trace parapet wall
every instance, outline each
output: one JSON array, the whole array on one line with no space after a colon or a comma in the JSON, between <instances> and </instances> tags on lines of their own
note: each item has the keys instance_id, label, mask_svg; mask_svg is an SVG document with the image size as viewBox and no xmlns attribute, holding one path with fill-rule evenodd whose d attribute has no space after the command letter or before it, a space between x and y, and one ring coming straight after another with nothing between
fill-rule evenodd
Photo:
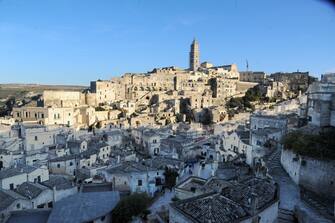
<instances>
[{"instance_id":1,"label":"parapet wall","mask_svg":"<svg viewBox=\"0 0 335 223\"><path fill-rule=\"evenodd\" d=\"M324 196L331 197L335 198L335 161L324 160L320 160L308 157L303 157L296 154L289 150L282 150L281 161L282 165L286 171L295 182L301 186L316 193Z\"/></svg>"}]
</instances>

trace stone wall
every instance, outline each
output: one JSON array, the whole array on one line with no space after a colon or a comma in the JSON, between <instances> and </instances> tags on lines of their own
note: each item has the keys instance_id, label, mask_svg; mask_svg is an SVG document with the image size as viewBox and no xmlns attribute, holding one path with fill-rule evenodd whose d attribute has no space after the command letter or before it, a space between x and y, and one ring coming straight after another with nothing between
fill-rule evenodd
<instances>
[{"instance_id":1,"label":"stone wall","mask_svg":"<svg viewBox=\"0 0 335 223\"><path fill-rule=\"evenodd\" d=\"M324 195L328 197L330 196L335 198L335 161L323 161L304 157L304 158L300 160L301 165L300 169L299 184L310 190Z\"/></svg>"},{"instance_id":2,"label":"stone wall","mask_svg":"<svg viewBox=\"0 0 335 223\"><path fill-rule=\"evenodd\" d=\"M297 184L299 184L299 178L300 168L301 166L299 161L295 159L297 158L297 156L296 154L289 150L282 150L281 157L281 163L283 167L289 175L293 181Z\"/></svg>"},{"instance_id":3,"label":"stone wall","mask_svg":"<svg viewBox=\"0 0 335 223\"><path fill-rule=\"evenodd\" d=\"M85 104L85 95L82 95L82 93L78 91L44 91L43 94L44 105L45 107L49 106L66 107L71 107L78 106L84 104Z\"/></svg>"},{"instance_id":4,"label":"stone wall","mask_svg":"<svg viewBox=\"0 0 335 223\"><path fill-rule=\"evenodd\" d=\"M335 161L319 160L307 157L303 157L296 154L289 150L282 150L281 161L283 167L293 180L294 182L315 193L329 197L335 197Z\"/></svg>"}]
</instances>

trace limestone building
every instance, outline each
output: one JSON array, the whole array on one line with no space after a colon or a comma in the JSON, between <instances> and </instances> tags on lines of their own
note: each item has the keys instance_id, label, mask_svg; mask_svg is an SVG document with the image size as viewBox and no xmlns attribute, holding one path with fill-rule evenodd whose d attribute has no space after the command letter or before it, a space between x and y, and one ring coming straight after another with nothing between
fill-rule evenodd
<instances>
[{"instance_id":1,"label":"limestone building","mask_svg":"<svg viewBox=\"0 0 335 223\"><path fill-rule=\"evenodd\" d=\"M22 106L13 109L13 116L15 120L25 122L38 123L48 125L61 125L79 128L86 128L93 125L102 125L113 123L118 126L127 126L150 125L155 124L160 125L164 125L168 123L175 122L177 116L186 111L181 109L181 103L188 102L189 110L196 109L201 110L196 113L202 113L202 110L214 106L219 107L223 107L227 98L231 97L238 94L237 85L240 76L236 64L215 66L208 62L204 62L200 67L199 44L195 39L191 45L190 56L189 54L190 65L190 69L183 69L173 66L169 67L157 68L145 73L126 73L120 77L116 77L109 80L98 80L90 82L90 88L83 91L45 91L38 106Z\"/></svg>"},{"instance_id":2,"label":"limestone building","mask_svg":"<svg viewBox=\"0 0 335 223\"><path fill-rule=\"evenodd\" d=\"M307 118L309 124L315 125L321 127L331 126L335 126L335 84L331 83L327 83L315 82L309 88L307 92L307 107L303 109L302 116Z\"/></svg>"},{"instance_id":3,"label":"limestone building","mask_svg":"<svg viewBox=\"0 0 335 223\"><path fill-rule=\"evenodd\" d=\"M257 72L247 71L243 71L245 72L240 72L240 81L246 82L250 82L263 83L265 80L266 74L263 72Z\"/></svg>"}]
</instances>

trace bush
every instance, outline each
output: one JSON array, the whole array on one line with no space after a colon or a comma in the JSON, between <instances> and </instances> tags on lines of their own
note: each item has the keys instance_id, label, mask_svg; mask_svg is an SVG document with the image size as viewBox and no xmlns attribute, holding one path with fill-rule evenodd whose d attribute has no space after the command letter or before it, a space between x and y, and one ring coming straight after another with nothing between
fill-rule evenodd
<instances>
[{"instance_id":1,"label":"bush","mask_svg":"<svg viewBox=\"0 0 335 223\"><path fill-rule=\"evenodd\" d=\"M263 95L259 87L260 86L255 86L255 87L248 89L244 96L242 97L232 98L227 102L226 106L228 109L237 108L237 110L238 112L248 110L255 110L255 106L250 102L262 101L266 101L266 99L265 95Z\"/></svg>"},{"instance_id":2,"label":"bush","mask_svg":"<svg viewBox=\"0 0 335 223\"><path fill-rule=\"evenodd\" d=\"M264 98L260 89L257 85L252 88L248 89L244 97L246 101L258 101Z\"/></svg>"},{"instance_id":3,"label":"bush","mask_svg":"<svg viewBox=\"0 0 335 223\"><path fill-rule=\"evenodd\" d=\"M313 134L304 133L299 131L292 132L286 135L283 139L283 144L285 149L288 149L293 151L299 155L320 159L330 159L335 160L335 129L330 129L328 130L321 131L321 133L317 135Z\"/></svg>"},{"instance_id":4,"label":"bush","mask_svg":"<svg viewBox=\"0 0 335 223\"><path fill-rule=\"evenodd\" d=\"M131 195L126 197L125 197L120 201L112 212L112 216L113 222L120 222L124 223L129 222L131 221L133 216L138 216L140 215L145 216L149 213L147 209L151 203L151 198L145 193L135 193Z\"/></svg>"},{"instance_id":5,"label":"bush","mask_svg":"<svg viewBox=\"0 0 335 223\"><path fill-rule=\"evenodd\" d=\"M165 179L165 186L171 190L176 184L176 178L180 175L176 171L172 169L166 168L164 173Z\"/></svg>"},{"instance_id":6,"label":"bush","mask_svg":"<svg viewBox=\"0 0 335 223\"><path fill-rule=\"evenodd\" d=\"M96 107L95 110L96 111L105 111L105 109L103 107L99 106L100 107Z\"/></svg>"}]
</instances>

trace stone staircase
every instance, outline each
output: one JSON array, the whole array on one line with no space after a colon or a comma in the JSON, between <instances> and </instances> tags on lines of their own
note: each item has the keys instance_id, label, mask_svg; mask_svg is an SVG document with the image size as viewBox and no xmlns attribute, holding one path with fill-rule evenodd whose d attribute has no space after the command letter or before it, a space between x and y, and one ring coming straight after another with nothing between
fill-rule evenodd
<instances>
[{"instance_id":1,"label":"stone staircase","mask_svg":"<svg viewBox=\"0 0 335 223\"><path fill-rule=\"evenodd\" d=\"M278 221L276 222L281 223L296 223L297 221L294 215L293 211L285 209L279 208L278 213Z\"/></svg>"},{"instance_id":2,"label":"stone staircase","mask_svg":"<svg viewBox=\"0 0 335 223\"><path fill-rule=\"evenodd\" d=\"M281 150L279 149L277 149L271 153L265 160L267 168L268 168L270 175L280 175L284 177L286 172L284 170L281 164Z\"/></svg>"}]
</instances>

